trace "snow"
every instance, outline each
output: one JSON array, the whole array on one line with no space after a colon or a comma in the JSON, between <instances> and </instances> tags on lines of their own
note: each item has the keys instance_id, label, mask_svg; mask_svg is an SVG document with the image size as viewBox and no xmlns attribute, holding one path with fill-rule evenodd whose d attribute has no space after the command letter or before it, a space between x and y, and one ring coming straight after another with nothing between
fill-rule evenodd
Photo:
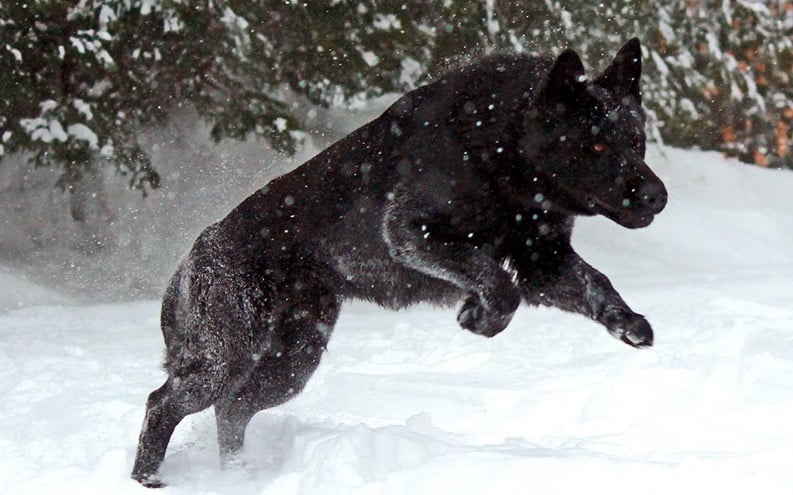
<instances>
[{"instance_id":1,"label":"snow","mask_svg":"<svg viewBox=\"0 0 793 495\"><path fill-rule=\"evenodd\" d=\"M656 331L655 347L639 352L609 337L605 329L583 318L547 308L521 308L506 331L489 340L458 329L453 310L422 306L394 313L362 302L346 305L320 368L302 394L288 404L258 414L249 425L243 467L221 471L211 410L189 417L177 428L161 471L168 494L326 494L637 493L789 493L793 478L790 461L793 456L793 359L793 173L748 167L710 152L652 149L648 160L669 187L670 204L649 228L629 232L604 219L580 219L573 243L582 256L605 273L634 309L646 315ZM147 394L164 380L157 301L79 306L45 288L36 287L5 268L0 273L0 389L5 390L0 416L0 488L8 494L64 494L151 493L128 478Z\"/></svg>"},{"instance_id":2,"label":"snow","mask_svg":"<svg viewBox=\"0 0 793 495\"><path fill-rule=\"evenodd\" d=\"M98 149L98 137L90 128L83 124L77 123L68 126L68 134L79 140L86 141L91 149Z\"/></svg>"},{"instance_id":3,"label":"snow","mask_svg":"<svg viewBox=\"0 0 793 495\"><path fill-rule=\"evenodd\" d=\"M41 287L24 279L23 276L8 268L0 266L0 316L12 309L19 309L27 306L40 305L66 304L71 303L70 299L52 290Z\"/></svg>"},{"instance_id":4,"label":"snow","mask_svg":"<svg viewBox=\"0 0 793 495\"><path fill-rule=\"evenodd\" d=\"M402 28L400 20L393 14L383 14L379 13L374 16L374 20L372 24L376 28L382 30L398 30Z\"/></svg>"}]
</instances>

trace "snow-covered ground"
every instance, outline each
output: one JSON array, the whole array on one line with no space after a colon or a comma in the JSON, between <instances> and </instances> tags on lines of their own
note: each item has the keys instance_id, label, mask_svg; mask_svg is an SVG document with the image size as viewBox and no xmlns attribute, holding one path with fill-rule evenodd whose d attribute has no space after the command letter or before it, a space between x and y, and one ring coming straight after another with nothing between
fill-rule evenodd
<instances>
[{"instance_id":1,"label":"snow-covered ground","mask_svg":"<svg viewBox=\"0 0 793 495\"><path fill-rule=\"evenodd\" d=\"M244 469L220 470L212 411L191 416L177 428L161 471L169 494L509 494L607 494L791 493L793 482L793 220L793 173L747 167L712 153L673 150L653 151L648 160L669 186L670 206L648 229L628 231L602 219L581 219L573 243L586 260L606 273L634 310L645 314L656 330L656 346L640 352L610 338L604 329L586 319L551 309L522 308L506 331L490 341L457 328L453 311L423 307L395 313L357 302L345 307L322 364L304 393L287 405L257 414L248 430ZM147 394L163 382L157 301L75 307L56 293L30 285L0 269L0 491L5 494L88 494L151 493L128 478Z\"/></svg>"}]
</instances>

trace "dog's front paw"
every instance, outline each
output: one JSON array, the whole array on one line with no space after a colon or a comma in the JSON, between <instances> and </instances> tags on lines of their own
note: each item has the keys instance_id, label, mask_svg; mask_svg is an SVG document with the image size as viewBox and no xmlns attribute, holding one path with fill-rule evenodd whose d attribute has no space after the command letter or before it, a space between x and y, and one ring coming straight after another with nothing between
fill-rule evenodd
<instances>
[{"instance_id":1,"label":"dog's front paw","mask_svg":"<svg viewBox=\"0 0 793 495\"><path fill-rule=\"evenodd\" d=\"M458 314L457 320L461 327L473 333L487 337L492 337L504 330L511 320L518 306L508 301L499 305L501 307L490 309L485 307L478 296L474 294L469 294L466 298Z\"/></svg>"},{"instance_id":2,"label":"dog's front paw","mask_svg":"<svg viewBox=\"0 0 793 495\"><path fill-rule=\"evenodd\" d=\"M610 334L631 346L637 348L653 346L654 335L650 325L643 316L635 314L608 328Z\"/></svg>"}]
</instances>

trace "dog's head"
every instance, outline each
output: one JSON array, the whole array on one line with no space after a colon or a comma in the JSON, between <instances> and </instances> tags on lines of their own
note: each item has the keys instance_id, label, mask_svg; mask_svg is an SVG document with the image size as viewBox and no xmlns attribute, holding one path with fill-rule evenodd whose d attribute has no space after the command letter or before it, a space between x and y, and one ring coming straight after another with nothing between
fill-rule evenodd
<instances>
[{"instance_id":1,"label":"dog's head","mask_svg":"<svg viewBox=\"0 0 793 495\"><path fill-rule=\"evenodd\" d=\"M608 67L592 81L587 80L582 62L576 52L567 50L557 57L524 117L521 150L530 166L526 172L534 176L530 178L550 189L544 197L549 200L545 205L550 209L567 213L590 215L601 214L628 228L646 227L666 205L667 195L664 185L644 161L645 150L644 113L641 104L639 81L641 73L641 52L639 40L634 38L625 44Z\"/></svg>"}]
</instances>

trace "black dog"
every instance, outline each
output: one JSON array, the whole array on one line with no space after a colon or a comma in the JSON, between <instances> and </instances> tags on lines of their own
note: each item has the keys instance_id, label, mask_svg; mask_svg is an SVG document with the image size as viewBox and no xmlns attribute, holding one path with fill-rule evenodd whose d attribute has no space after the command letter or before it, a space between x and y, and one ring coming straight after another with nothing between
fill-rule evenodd
<instances>
[{"instance_id":1,"label":"black dog","mask_svg":"<svg viewBox=\"0 0 793 495\"><path fill-rule=\"evenodd\" d=\"M178 269L165 293L161 316L166 348L167 382L150 395L132 477L148 486L162 486L156 475L174 428L185 416L214 405L222 460L227 461L242 447L246 425L256 412L283 403L302 389L320 361L344 299L361 298L394 309L422 301L444 304L462 303L457 319L462 328L491 338L507 326L520 302L543 304L586 315L604 325L612 335L633 346L651 346L654 334L646 320L627 306L605 276L584 262L572 249L570 239L574 216L601 214L628 228L646 227L666 204L666 188L645 163L644 115L640 100L641 44L635 39L627 42L604 72L589 82L578 54L569 49L556 58L521 55L489 57L406 94L383 114L290 173L275 180L245 200L224 219L204 230Z\"/></svg>"}]
</instances>

